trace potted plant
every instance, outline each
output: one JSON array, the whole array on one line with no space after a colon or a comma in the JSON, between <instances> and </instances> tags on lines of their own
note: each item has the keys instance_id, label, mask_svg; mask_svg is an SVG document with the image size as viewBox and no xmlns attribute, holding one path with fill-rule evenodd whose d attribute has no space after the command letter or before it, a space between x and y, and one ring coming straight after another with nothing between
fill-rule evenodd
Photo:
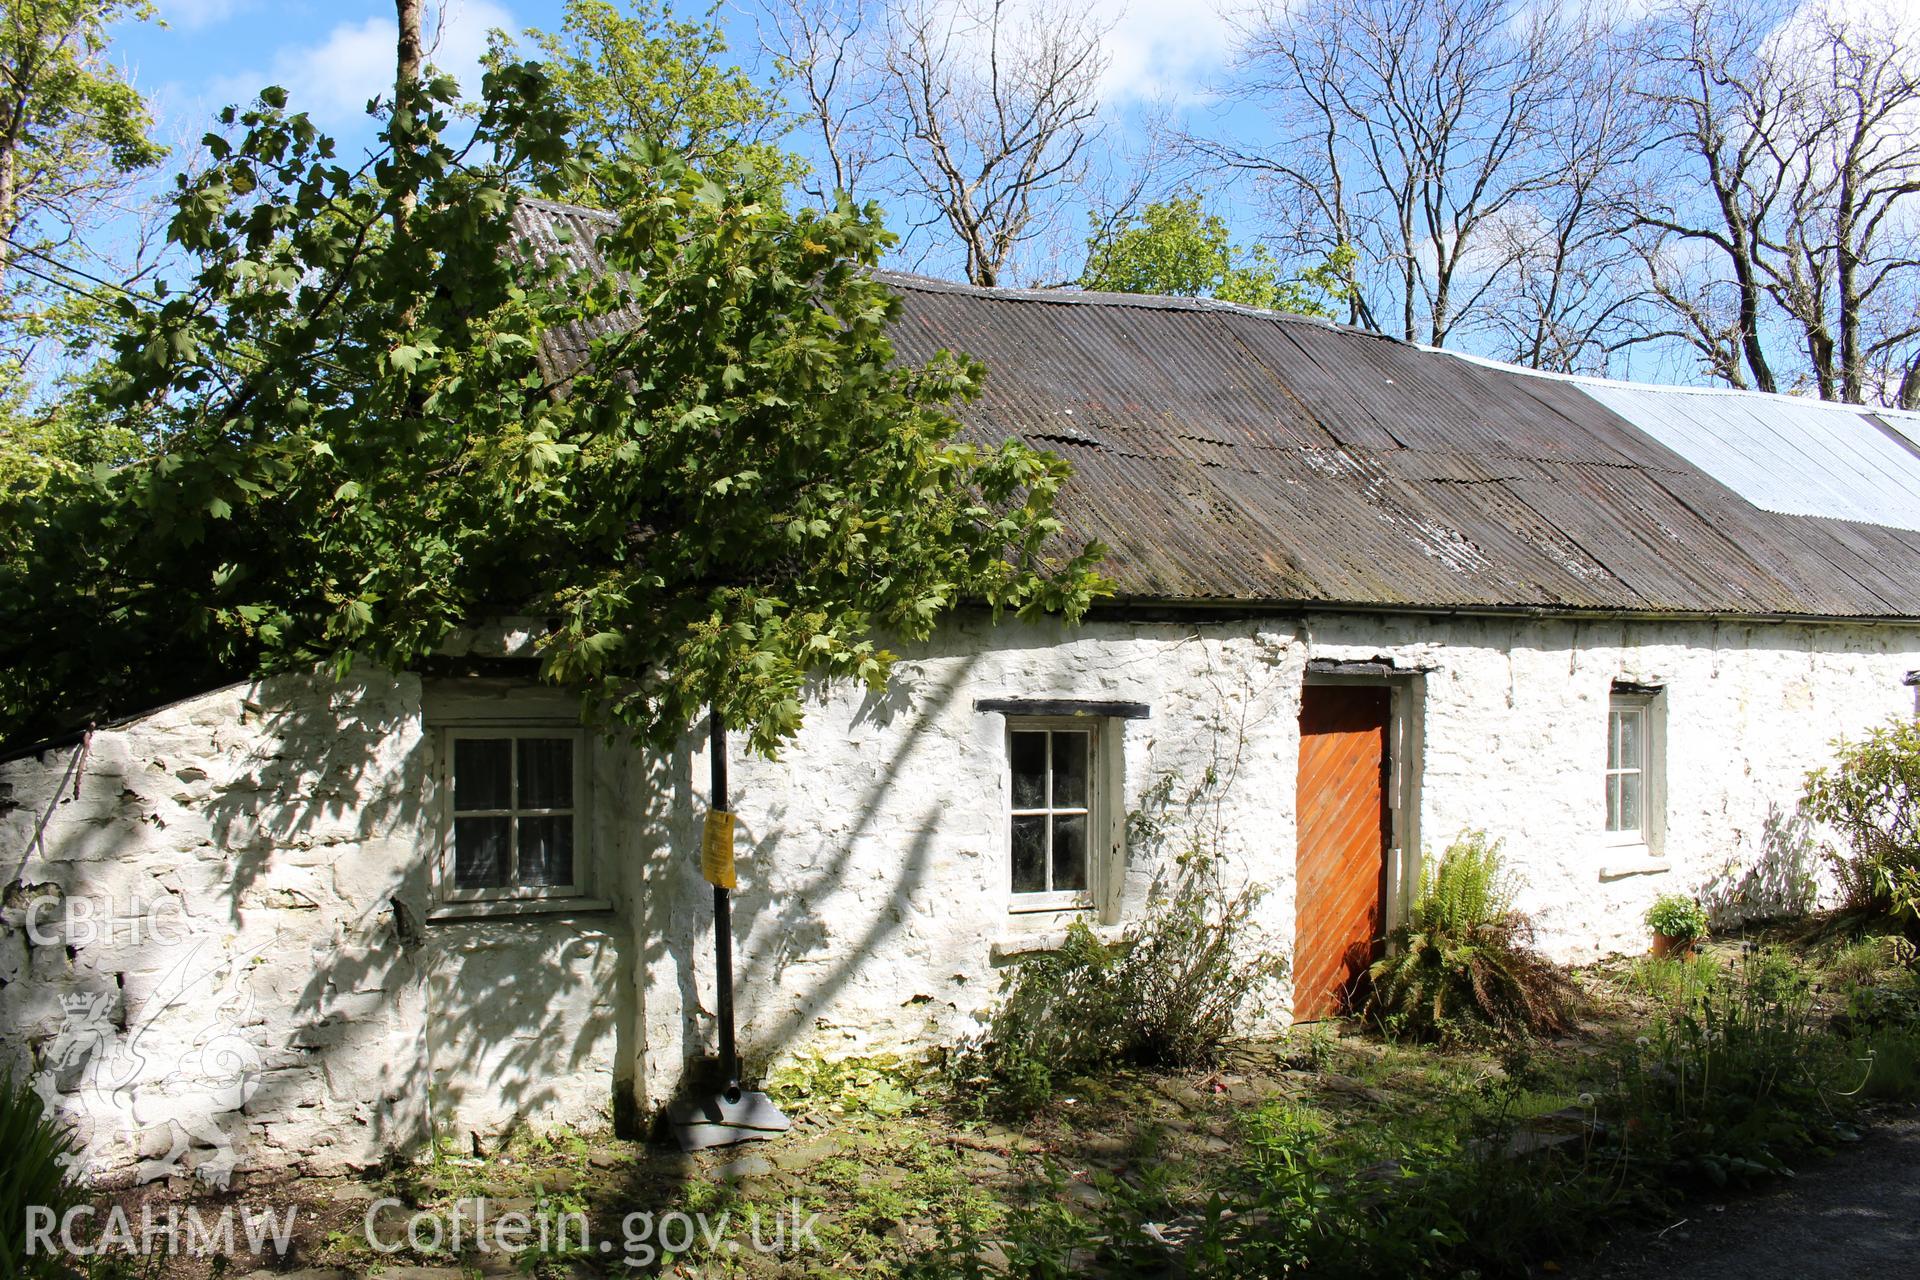
<instances>
[{"instance_id":1,"label":"potted plant","mask_svg":"<svg viewBox=\"0 0 1920 1280\"><path fill-rule=\"evenodd\" d=\"M1708 920L1704 908L1692 897L1680 894L1666 894L1656 899L1645 915L1646 922L1654 934L1652 953L1655 957L1690 954L1698 942L1707 932Z\"/></svg>"}]
</instances>

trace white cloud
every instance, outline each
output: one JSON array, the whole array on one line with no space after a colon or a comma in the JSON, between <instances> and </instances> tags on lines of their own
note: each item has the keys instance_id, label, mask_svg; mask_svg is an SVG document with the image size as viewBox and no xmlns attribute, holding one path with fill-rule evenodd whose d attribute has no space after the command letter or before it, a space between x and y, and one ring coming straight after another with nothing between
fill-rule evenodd
<instances>
[{"instance_id":1,"label":"white cloud","mask_svg":"<svg viewBox=\"0 0 1920 1280\"><path fill-rule=\"evenodd\" d=\"M1102 83L1102 99L1115 102L1161 99L1184 101L1200 96L1225 65L1233 46L1233 26L1220 0L1098 0L1093 11L1113 25L1106 42L1110 64Z\"/></svg>"},{"instance_id":2,"label":"white cloud","mask_svg":"<svg viewBox=\"0 0 1920 1280\"><path fill-rule=\"evenodd\" d=\"M226 100L247 101L269 83L288 88L291 109L310 112L321 123L337 129L354 122L374 96L391 96L397 35L397 23L389 17L370 17L361 22L337 24L317 45L282 47L274 52L267 70L252 70L215 81L215 95ZM457 77L464 94L478 96L481 62L489 29L516 28L512 12L490 0L449 0L427 30L427 62ZM218 4L223 0L190 0L194 3Z\"/></svg>"},{"instance_id":3,"label":"white cloud","mask_svg":"<svg viewBox=\"0 0 1920 1280\"><path fill-rule=\"evenodd\" d=\"M1145 101L1184 102L1200 97L1228 60L1235 30L1223 7L1235 0L1012 0L1003 11L1002 38L1021 44L1060 24L1077 29L1083 25L1101 33L1101 51L1108 65L1097 86L1100 101L1114 105ZM893 8L908 15L926 14L937 26L947 23L954 49L970 60L975 73L985 77L990 47L985 35L990 6L982 0L894 0Z\"/></svg>"}]
</instances>

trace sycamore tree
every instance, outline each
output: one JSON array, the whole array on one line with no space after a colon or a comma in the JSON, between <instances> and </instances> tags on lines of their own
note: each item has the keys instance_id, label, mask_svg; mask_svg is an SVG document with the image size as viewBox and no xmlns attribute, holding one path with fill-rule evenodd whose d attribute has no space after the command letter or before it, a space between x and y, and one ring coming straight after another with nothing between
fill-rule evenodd
<instances>
[{"instance_id":1,"label":"sycamore tree","mask_svg":"<svg viewBox=\"0 0 1920 1280\"><path fill-rule=\"evenodd\" d=\"M1151 204L1115 229L1098 229L1088 242L1088 257L1079 282L1083 289L1187 297L1207 297L1251 307L1333 319L1334 306L1349 297L1352 250L1343 246L1296 278L1288 276L1263 245L1247 250L1234 247L1225 220L1207 211L1198 195L1184 195Z\"/></svg>"},{"instance_id":2,"label":"sycamore tree","mask_svg":"<svg viewBox=\"0 0 1920 1280\"><path fill-rule=\"evenodd\" d=\"M552 80L539 66L499 60L488 72L470 143L456 147L447 134L458 87L443 77L402 92L384 151L354 171L276 89L206 142L214 162L180 186L169 236L193 270L150 309L128 300L112 366L90 407L106 423L139 422L158 438L153 456L121 467L70 468L0 510L0 736L16 740L252 672L422 663L460 626L509 614L540 620L539 673L579 695L589 719L660 744L676 739L712 703L764 753L797 730L810 678L887 679L887 637L921 638L956 605L1077 617L1101 589L1098 545L1053 552L1063 461L1013 441L990 447L963 442L948 407L976 393L984 371L963 355L903 366L886 337L899 303L869 272L890 239L872 208L790 213L660 151L603 171L616 219L599 244L604 270L516 244L511 215L522 191L557 194L586 169ZM410 194L402 252L391 247L401 193Z\"/></svg>"},{"instance_id":3,"label":"sycamore tree","mask_svg":"<svg viewBox=\"0 0 1920 1280\"><path fill-rule=\"evenodd\" d=\"M618 187L621 160L649 148L675 151L694 166L717 177L724 174L769 197L804 168L777 144L790 128L777 88L762 87L743 68L725 61L729 46L717 20L718 3L693 20L676 18L670 4L631 0L624 11L608 0L566 0L559 31L528 30L525 34L574 116L573 137L585 166L564 193L571 201L604 206ZM491 58L510 61L520 50L514 38L496 32Z\"/></svg>"},{"instance_id":4,"label":"sycamore tree","mask_svg":"<svg viewBox=\"0 0 1920 1280\"><path fill-rule=\"evenodd\" d=\"M38 481L57 457L125 457L140 437L95 433L67 412L60 383L85 365L105 330L97 281L132 282L140 273L137 244L144 219L137 186L166 153L150 136L152 121L146 102L108 55L108 28L152 18L155 11L143 0L0 0L0 484Z\"/></svg>"}]
</instances>

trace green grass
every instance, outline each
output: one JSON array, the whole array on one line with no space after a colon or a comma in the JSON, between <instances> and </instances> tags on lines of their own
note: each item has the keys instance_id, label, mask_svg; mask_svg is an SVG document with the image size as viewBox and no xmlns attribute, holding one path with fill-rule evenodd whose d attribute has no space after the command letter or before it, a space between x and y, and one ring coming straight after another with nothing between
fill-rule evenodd
<instances>
[{"instance_id":1,"label":"green grass","mask_svg":"<svg viewBox=\"0 0 1920 1280\"><path fill-rule=\"evenodd\" d=\"M1627 971L1623 981L1629 990L1649 998L1664 1006L1680 1006L1705 995L1722 976L1724 966L1713 954L1703 953L1687 957L1643 957L1635 961Z\"/></svg>"}]
</instances>

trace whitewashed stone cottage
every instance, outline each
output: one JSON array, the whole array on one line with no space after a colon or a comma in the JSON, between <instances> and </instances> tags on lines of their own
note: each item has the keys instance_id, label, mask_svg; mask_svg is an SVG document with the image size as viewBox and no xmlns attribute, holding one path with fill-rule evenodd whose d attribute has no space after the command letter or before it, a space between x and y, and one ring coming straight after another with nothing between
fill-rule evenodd
<instances>
[{"instance_id":1,"label":"whitewashed stone cottage","mask_svg":"<svg viewBox=\"0 0 1920 1280\"><path fill-rule=\"evenodd\" d=\"M1661 389L1534 375L1297 318L1190 300L986 290L894 276L906 306L895 340L909 359L956 347L988 362L989 392L965 417L982 438L1014 433L1066 455L1078 470L1062 509L1074 534L1107 542L1119 596L1076 629L958 618L903 662L889 693L822 692L785 760L734 764L744 852L736 915L743 1043L758 1060L926 1044L990 1005L1006 958L1051 944L1075 918L1115 930L1139 915L1159 857L1189 838L1218 840L1237 873L1267 885L1271 932L1295 957L1297 1014L1319 1017L1361 945L1402 910L1423 860L1469 827L1503 838L1549 949L1568 959L1645 945L1640 913L1657 892L1699 890L1723 913L1762 912L1805 898L1816 862L1795 799L1830 739L1914 709L1920 658L1920 418L1744 393ZM87 1167L102 1178L291 1163L318 1171L368 1163L426 1138L638 1118L660 1104L713 1041L710 917L695 854L706 774L702 744L650 756L581 730L571 705L516 674L529 638L508 623L479 628L438 673L274 680L219 689L0 763L0 1048L88 1138ZM536 243L569 224L585 253L593 215L533 204L521 216Z\"/></svg>"}]
</instances>

